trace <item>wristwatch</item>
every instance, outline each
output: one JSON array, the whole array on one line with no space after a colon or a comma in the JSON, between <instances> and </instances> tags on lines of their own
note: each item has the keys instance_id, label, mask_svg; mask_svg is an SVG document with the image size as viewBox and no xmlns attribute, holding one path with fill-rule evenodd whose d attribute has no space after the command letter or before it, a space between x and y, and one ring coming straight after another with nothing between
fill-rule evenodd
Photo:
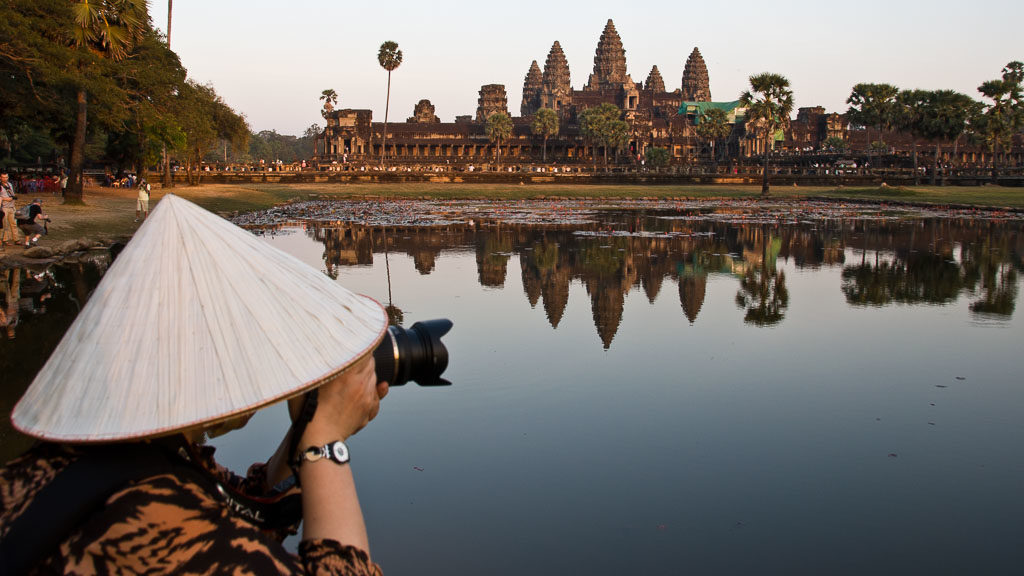
<instances>
[{"instance_id":1,"label":"wristwatch","mask_svg":"<svg viewBox=\"0 0 1024 576\"><path fill-rule=\"evenodd\" d=\"M314 462L324 459L332 461L340 465L350 462L350 454L347 446L343 441L339 440L320 446L316 446L310 447L302 451L297 455L292 463L293 468L297 468L305 462Z\"/></svg>"}]
</instances>

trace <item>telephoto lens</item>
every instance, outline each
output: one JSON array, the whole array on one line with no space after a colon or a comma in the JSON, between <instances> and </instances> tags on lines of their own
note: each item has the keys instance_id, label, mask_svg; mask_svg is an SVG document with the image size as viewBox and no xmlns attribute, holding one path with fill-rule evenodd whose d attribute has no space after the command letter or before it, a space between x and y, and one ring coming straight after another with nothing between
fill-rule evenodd
<instances>
[{"instance_id":1,"label":"telephoto lens","mask_svg":"<svg viewBox=\"0 0 1024 576\"><path fill-rule=\"evenodd\" d=\"M377 381L387 381L390 386L400 386L411 380L423 386L435 386L450 385L450 382L440 377L448 366L448 351L440 339L453 327L452 321L446 319L436 319L414 323L409 329L394 325L389 326L386 335L374 352Z\"/></svg>"}]
</instances>

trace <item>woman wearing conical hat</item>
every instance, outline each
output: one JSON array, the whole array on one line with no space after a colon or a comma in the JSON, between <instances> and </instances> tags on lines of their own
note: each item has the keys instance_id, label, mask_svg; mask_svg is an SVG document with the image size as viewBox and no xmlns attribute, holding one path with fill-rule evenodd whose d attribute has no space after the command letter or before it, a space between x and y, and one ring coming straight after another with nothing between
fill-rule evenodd
<instances>
[{"instance_id":1,"label":"woman wearing conical hat","mask_svg":"<svg viewBox=\"0 0 1024 576\"><path fill-rule=\"evenodd\" d=\"M370 560L368 540L355 488L346 440L375 417L389 385L376 379L372 352L387 330L387 316L379 303L347 291L322 274L221 219L175 196L166 196L119 255L68 332L13 411L12 422L22 432L43 441L0 471L0 574L41 573L299 573L376 574L380 568ZM267 463L254 465L243 479L218 466L202 438L242 425L255 410L287 400L294 425ZM288 553L279 542L301 518L305 521L298 556Z\"/></svg>"}]
</instances>

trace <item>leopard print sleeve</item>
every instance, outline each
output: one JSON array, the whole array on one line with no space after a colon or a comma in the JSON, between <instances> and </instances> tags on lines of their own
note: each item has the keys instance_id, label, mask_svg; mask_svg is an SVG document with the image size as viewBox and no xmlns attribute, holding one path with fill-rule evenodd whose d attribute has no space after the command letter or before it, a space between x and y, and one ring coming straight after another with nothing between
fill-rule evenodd
<instances>
[{"instance_id":1,"label":"leopard print sleeve","mask_svg":"<svg viewBox=\"0 0 1024 576\"><path fill-rule=\"evenodd\" d=\"M280 542L244 519L231 513L219 498L194 481L168 473L145 479L117 491L106 500L105 505L68 536L59 547L34 569L32 573L97 574L143 573L154 575L213 573L380 575L380 567L370 562L366 552L328 540L304 542L300 546L300 556L289 553ZM46 483L74 457L65 451L44 449L0 469L0 538Z\"/></svg>"},{"instance_id":2,"label":"leopard print sleeve","mask_svg":"<svg viewBox=\"0 0 1024 576\"><path fill-rule=\"evenodd\" d=\"M381 576L382 572L378 565L371 562L367 553L359 548L341 544L334 540L323 539L319 540L305 540L300 543L299 552L307 574L325 575Z\"/></svg>"}]
</instances>

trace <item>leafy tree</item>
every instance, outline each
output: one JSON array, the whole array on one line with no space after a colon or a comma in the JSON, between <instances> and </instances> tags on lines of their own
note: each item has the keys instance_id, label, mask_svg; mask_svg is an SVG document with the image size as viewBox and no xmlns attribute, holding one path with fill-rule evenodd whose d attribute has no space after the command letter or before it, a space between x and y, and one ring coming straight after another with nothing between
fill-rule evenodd
<instances>
[{"instance_id":1,"label":"leafy tree","mask_svg":"<svg viewBox=\"0 0 1024 576\"><path fill-rule=\"evenodd\" d=\"M123 104L127 116L122 124L110 130L111 143L133 144L121 150L121 166L133 168L135 172L145 175L148 166L155 164L166 154L166 149L180 146L184 135L173 116L174 102L180 86L185 83L186 73L176 54L169 50L155 30L148 29L131 57L117 65L118 80L125 93Z\"/></svg>"},{"instance_id":2,"label":"leafy tree","mask_svg":"<svg viewBox=\"0 0 1024 576\"><path fill-rule=\"evenodd\" d=\"M710 146L713 165L714 165L717 172L718 157L715 153L716 142L724 139L731 133L732 127L728 123L728 115L725 110L718 108L707 108L698 118L698 122L696 126L696 131L699 137L708 142Z\"/></svg>"},{"instance_id":3,"label":"leafy tree","mask_svg":"<svg viewBox=\"0 0 1024 576\"><path fill-rule=\"evenodd\" d=\"M332 89L326 89L321 92L320 100L324 101L323 109L321 112L322 116L326 119L328 113L332 111L335 104L337 104L338 98L336 91Z\"/></svg>"},{"instance_id":4,"label":"leafy tree","mask_svg":"<svg viewBox=\"0 0 1024 576\"><path fill-rule=\"evenodd\" d=\"M318 124L314 123L303 131L303 138L312 139L316 138L320 134L322 130Z\"/></svg>"},{"instance_id":5,"label":"leafy tree","mask_svg":"<svg viewBox=\"0 0 1024 576\"><path fill-rule=\"evenodd\" d=\"M847 112L847 117L851 122L868 127L876 127L879 132L879 141L883 142L884 129L891 128L895 120L897 106L896 99L899 89L889 84L859 83L854 86L851 93L846 102L851 105ZM870 132L868 130L867 139L871 144Z\"/></svg>"},{"instance_id":6,"label":"leafy tree","mask_svg":"<svg viewBox=\"0 0 1024 576\"><path fill-rule=\"evenodd\" d=\"M914 179L915 186L919 183L918 156L918 148L917 143L918 139L924 136L924 110L930 97L930 92L922 90L904 90L897 95L894 119L894 124L897 129L911 135Z\"/></svg>"},{"instance_id":7,"label":"leafy tree","mask_svg":"<svg viewBox=\"0 0 1024 576\"><path fill-rule=\"evenodd\" d=\"M388 114L390 95L391 73L402 63L403 55L396 42L390 41L385 41L380 47L378 54L378 61L381 67L388 71L388 75L387 92L382 147L381 150L381 166L383 166L385 157L386 149Z\"/></svg>"},{"instance_id":8,"label":"leafy tree","mask_svg":"<svg viewBox=\"0 0 1024 576\"><path fill-rule=\"evenodd\" d=\"M70 173L65 202L81 203L83 187L82 175L86 137L88 101L90 93L89 81L102 71L102 67L97 65L96 58L120 61L128 57L145 32L148 26L148 9L146 0L72 0L72 11L73 25L69 32L71 44L79 54L75 67L80 76L80 82L76 90L77 116L69 166Z\"/></svg>"},{"instance_id":9,"label":"leafy tree","mask_svg":"<svg viewBox=\"0 0 1024 576\"><path fill-rule=\"evenodd\" d=\"M740 97L740 106L746 108L747 124L755 126L755 132L760 132L763 144L763 172L762 195L768 195L770 190L769 176L770 168L770 154L776 133L788 124L793 105L793 94L788 80L783 76L772 73L763 73L749 77L751 89L743 92Z\"/></svg>"},{"instance_id":10,"label":"leafy tree","mask_svg":"<svg viewBox=\"0 0 1024 576\"><path fill-rule=\"evenodd\" d=\"M981 94L992 101L976 119L977 128L982 141L992 154L992 177L994 183L998 180L998 159L1000 150L1007 151L1012 145L1013 136L1024 127L1024 103L1022 103L1022 81L1024 81L1024 64L1018 61L1012 61L1003 68L1001 79L985 81L978 89Z\"/></svg>"},{"instance_id":11,"label":"leafy tree","mask_svg":"<svg viewBox=\"0 0 1024 576\"><path fill-rule=\"evenodd\" d=\"M250 134L249 129L244 118L236 113L217 95L212 86L202 85L188 79L179 92L177 116L186 138L184 148L181 152L185 155L187 177L191 185L198 185L200 180L199 168L208 151L220 140L230 141L237 150L247 147Z\"/></svg>"},{"instance_id":12,"label":"leafy tree","mask_svg":"<svg viewBox=\"0 0 1024 576\"><path fill-rule=\"evenodd\" d=\"M668 149L661 147L648 147L645 152L645 156L647 164L659 172L664 167L668 165L670 158L670 153Z\"/></svg>"},{"instance_id":13,"label":"leafy tree","mask_svg":"<svg viewBox=\"0 0 1024 576\"><path fill-rule=\"evenodd\" d=\"M580 129L584 136L592 142L601 145L603 149L605 169L608 170L608 148L620 148L628 141L629 133L629 124L621 119L622 111L612 103L604 103L596 107L584 110L580 115Z\"/></svg>"},{"instance_id":14,"label":"leafy tree","mask_svg":"<svg viewBox=\"0 0 1024 576\"><path fill-rule=\"evenodd\" d=\"M74 87L66 63L73 61L77 54L65 39L58 38L57 31L70 29L72 25L70 5L66 0L11 0L6 2L0 21L0 97L0 144L11 158L20 157L19 147L30 141L36 144L48 139L68 140L71 134L65 129L74 125L74 110L65 104L74 98Z\"/></svg>"},{"instance_id":15,"label":"leafy tree","mask_svg":"<svg viewBox=\"0 0 1024 576\"><path fill-rule=\"evenodd\" d=\"M922 132L925 137L936 141L931 182L934 186L937 181L938 163L943 141L955 142L965 131L969 119L977 103L966 95L950 90L938 90L929 92L922 113Z\"/></svg>"},{"instance_id":16,"label":"leafy tree","mask_svg":"<svg viewBox=\"0 0 1024 576\"><path fill-rule=\"evenodd\" d=\"M501 161L501 143L508 140L512 133L513 125L511 118L507 115L503 113L495 113L488 118L486 122L485 131L491 141L497 145L496 151L499 165Z\"/></svg>"},{"instance_id":17,"label":"leafy tree","mask_svg":"<svg viewBox=\"0 0 1024 576\"><path fill-rule=\"evenodd\" d=\"M550 109L546 108L541 108L536 113L530 125L533 134L543 136L543 150L542 161L546 163L546 154L547 144L549 137L557 135L560 127L557 113Z\"/></svg>"},{"instance_id":18,"label":"leafy tree","mask_svg":"<svg viewBox=\"0 0 1024 576\"><path fill-rule=\"evenodd\" d=\"M826 139L822 144L822 149L826 151L839 152L844 152L847 148L847 143L842 137L833 136Z\"/></svg>"}]
</instances>

